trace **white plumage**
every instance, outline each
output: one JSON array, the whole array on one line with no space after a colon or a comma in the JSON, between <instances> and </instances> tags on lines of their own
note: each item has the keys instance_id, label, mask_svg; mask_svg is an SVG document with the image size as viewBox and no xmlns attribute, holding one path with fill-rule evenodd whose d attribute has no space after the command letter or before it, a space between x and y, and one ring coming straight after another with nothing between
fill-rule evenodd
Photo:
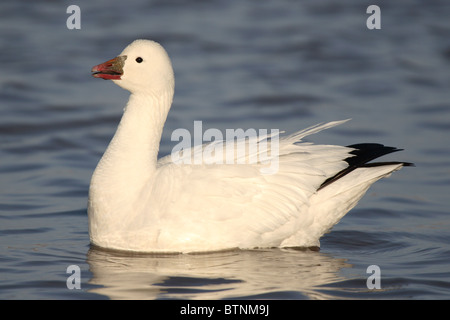
<instances>
[{"instance_id":1,"label":"white plumage","mask_svg":"<svg viewBox=\"0 0 450 320\"><path fill-rule=\"evenodd\" d=\"M279 139L277 153L270 152L269 160L277 161L277 170L269 174L263 170L269 165L258 160L260 150L248 150L245 164L221 164L210 160L204 146L185 151L175 160L170 156L157 160L158 150L164 123L171 105L174 91L174 78L170 60L164 49L154 41L136 40L123 51L120 56L92 69L94 77L112 80L118 85L130 91L131 95L116 133L93 174L90 187L88 209L90 238L92 243L105 248L144 252L191 252L220 250L234 248L277 247L302 247L319 246L319 238L341 219L359 200L371 184L409 163L393 162L372 165L367 162L381 155L398 150L378 145L361 145L350 147L311 144L300 141L306 136L345 122L339 121L317 125L285 137L270 135L256 138L261 143ZM194 156L201 152L203 163L185 161Z\"/></svg>"}]
</instances>

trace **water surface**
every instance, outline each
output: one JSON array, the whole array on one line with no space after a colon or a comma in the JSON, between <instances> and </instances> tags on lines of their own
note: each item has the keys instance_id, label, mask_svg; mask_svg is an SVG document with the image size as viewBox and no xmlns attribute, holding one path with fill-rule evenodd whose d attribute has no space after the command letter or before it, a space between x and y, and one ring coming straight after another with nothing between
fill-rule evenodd
<instances>
[{"instance_id":1,"label":"water surface","mask_svg":"<svg viewBox=\"0 0 450 320\"><path fill-rule=\"evenodd\" d=\"M410 1L406 4L381 1L382 30L368 30L366 9L371 3L363 1L318 1L310 2L278 1L251 2L209 1L109 1L81 2L81 30L67 30L67 4L50 1L21 2L6 0L0 3L0 59L2 66L0 81L0 299L323 299L448 299L450 295L450 219L449 215L450 153L448 138L450 131L450 4L446 1ZM289 133L319 122L353 118L345 125L307 138L315 142L347 145L363 142L378 142L406 149L385 158L413 162L416 168L406 168L373 186L363 200L331 232L321 239L321 251L272 249L249 251L229 251L204 255L136 256L102 251L89 246L86 204L90 177L115 130L128 94L110 82L92 78L89 68L116 55L135 38L150 38L163 43L172 58L176 76L176 97L163 134L161 155L168 154L176 142L169 141L172 131L178 128L193 130L193 120L202 120L204 128L253 128L280 129ZM81 290L68 290L66 268L75 264L81 269ZM366 284L369 265L378 265L381 271L381 289L369 290Z\"/></svg>"}]
</instances>

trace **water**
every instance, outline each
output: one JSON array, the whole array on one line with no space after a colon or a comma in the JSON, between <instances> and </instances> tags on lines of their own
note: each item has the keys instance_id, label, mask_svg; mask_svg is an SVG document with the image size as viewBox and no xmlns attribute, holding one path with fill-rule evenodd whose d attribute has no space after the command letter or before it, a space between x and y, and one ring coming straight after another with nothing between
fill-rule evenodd
<instances>
[{"instance_id":1,"label":"water","mask_svg":"<svg viewBox=\"0 0 450 320\"><path fill-rule=\"evenodd\" d=\"M67 30L67 4L51 1L22 2L7 0L0 3L0 144L0 299L230 299L450 299L450 223L448 194L450 185L450 151L448 140L450 129L450 4L446 1L377 2L381 9L381 30L368 30L366 8L372 3L364 1L239 1L116 1L77 2L81 9L81 30ZM90 67L115 56L135 38L150 38L161 42L171 55L176 75L176 97L164 131L161 154L167 154L176 143L169 140L171 132L178 128L193 129L193 120L202 120L204 128L275 128L291 132L319 122L350 118L352 122L309 138L316 143L350 144L362 142L379 142L406 149L385 158L414 162L416 168L406 168L372 187L364 199L329 233L322 238L320 251L271 249L251 251L231 251L200 255L160 255L134 256L102 251L89 246L86 204L90 176L115 130L128 94L111 83L90 77ZM69 265L79 265L81 273L81 289L69 290L66 285ZM381 271L381 289L370 290L367 286L369 265L378 265Z\"/></svg>"}]
</instances>

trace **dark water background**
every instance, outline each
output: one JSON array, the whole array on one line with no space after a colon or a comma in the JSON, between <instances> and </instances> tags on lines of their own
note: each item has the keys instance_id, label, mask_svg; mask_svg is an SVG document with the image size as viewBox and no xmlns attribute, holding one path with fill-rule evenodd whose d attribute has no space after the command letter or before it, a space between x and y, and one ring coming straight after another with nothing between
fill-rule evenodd
<instances>
[{"instance_id":1,"label":"dark water background","mask_svg":"<svg viewBox=\"0 0 450 320\"><path fill-rule=\"evenodd\" d=\"M0 299L78 299L131 298L158 299L173 298L206 299L240 298L257 299L450 299L450 136L450 1L440 1L228 1L224 0L204 1L76 1L81 9L81 30L69 30L66 26L68 2L2 0L0 7ZM164 45L172 58L176 76L176 97L164 131L161 153L166 155L176 143L169 140L171 132L179 127L193 130L193 120L202 120L204 128L275 128L291 132L319 122L351 118L352 122L309 138L315 142L347 145L362 142L379 142L406 149L385 158L414 162L416 168L406 168L373 186L363 200L331 232L322 238L320 252L285 250L234 251L202 255L153 256L131 256L90 249L86 209L87 193L91 175L115 130L128 94L110 82L92 78L89 68L116 55L135 38L155 39ZM381 7L381 30L368 30L366 9L372 3ZM66 285L68 265L78 265L81 270L81 290L69 290ZM381 289L371 291L366 285L369 265L379 265L381 272Z\"/></svg>"}]
</instances>

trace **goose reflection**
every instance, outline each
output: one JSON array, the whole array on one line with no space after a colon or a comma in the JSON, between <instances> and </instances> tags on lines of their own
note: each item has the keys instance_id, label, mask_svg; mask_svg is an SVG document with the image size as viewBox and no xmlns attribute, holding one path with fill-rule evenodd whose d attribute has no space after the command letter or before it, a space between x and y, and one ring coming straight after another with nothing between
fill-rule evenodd
<instances>
[{"instance_id":1,"label":"goose reflection","mask_svg":"<svg viewBox=\"0 0 450 320\"><path fill-rule=\"evenodd\" d=\"M291 250L276 249L254 250L234 250L204 254L155 255L143 254L132 254L124 252L110 251L92 247L86 256L92 276L89 282L94 287L90 292L104 295L112 299L256 299L328 299L327 295L321 287L345 279L339 275L340 269L351 266L343 259L332 258L329 254L311 250Z\"/></svg>"}]
</instances>

